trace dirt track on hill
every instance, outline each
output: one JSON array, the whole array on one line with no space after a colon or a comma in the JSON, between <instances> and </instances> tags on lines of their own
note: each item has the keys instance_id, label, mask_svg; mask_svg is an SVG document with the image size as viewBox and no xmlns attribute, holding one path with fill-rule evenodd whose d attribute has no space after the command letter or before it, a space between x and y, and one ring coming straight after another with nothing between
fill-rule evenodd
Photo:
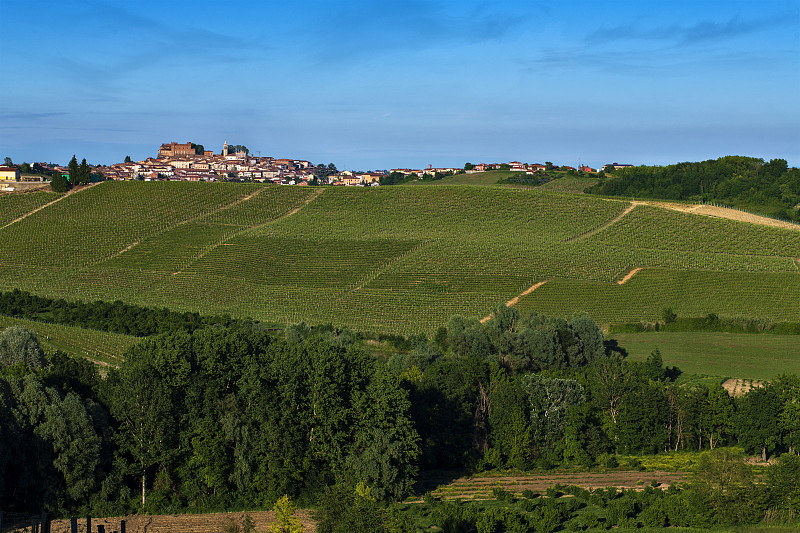
<instances>
[{"instance_id":1,"label":"dirt track on hill","mask_svg":"<svg viewBox=\"0 0 800 533\"><path fill-rule=\"evenodd\" d=\"M622 285L626 283L640 271L643 269L639 267L635 268L634 268L629 272L621 279L617 281L617 285Z\"/></svg>"},{"instance_id":2,"label":"dirt track on hill","mask_svg":"<svg viewBox=\"0 0 800 533\"><path fill-rule=\"evenodd\" d=\"M510 307L518 303L519 299L529 294L543 285L547 283L552 280L544 280L537 283L527 289L519 295L511 299L506 302L506 306ZM489 316L483 318L480 322L484 323L490 320L494 316L490 314Z\"/></svg>"},{"instance_id":3,"label":"dirt track on hill","mask_svg":"<svg viewBox=\"0 0 800 533\"><path fill-rule=\"evenodd\" d=\"M684 204L661 201L641 201L637 200L630 203L634 205L646 205L668 209L686 213L690 213L751 223L766 226L800 231L800 224L796 224L789 222L778 220L733 209L704 204Z\"/></svg>"},{"instance_id":4,"label":"dirt track on hill","mask_svg":"<svg viewBox=\"0 0 800 533\"><path fill-rule=\"evenodd\" d=\"M36 213L41 210L54 204L73 194L84 190L97 184L98 183L75 187L54 200L36 208L11 221L0 228L0 230L4 229Z\"/></svg>"}]
</instances>

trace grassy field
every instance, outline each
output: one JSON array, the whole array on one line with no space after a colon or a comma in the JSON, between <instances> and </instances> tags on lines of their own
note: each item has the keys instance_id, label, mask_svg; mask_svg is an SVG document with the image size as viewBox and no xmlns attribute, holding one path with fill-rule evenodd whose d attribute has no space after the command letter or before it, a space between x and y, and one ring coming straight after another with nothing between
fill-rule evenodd
<instances>
[{"instance_id":1,"label":"grassy field","mask_svg":"<svg viewBox=\"0 0 800 533\"><path fill-rule=\"evenodd\" d=\"M349 188L280 187L256 184L153 182L108 182L80 191L0 231L0 289L18 288L42 295L85 300L99 299L283 322L335 323L363 330L403 333L431 332L455 315L485 317L497 303L512 299L539 281L548 282L519 301L519 308L564 317L584 311L601 323L659 319L665 306L682 316L760 317L775 320L800 320L800 233L642 206L631 209L629 202L535 189L453 185L446 181L487 174L459 175L434 182L438 186ZM45 203L52 196L12 195L0 198L14 218ZM643 269L623 285L617 283L634 268Z\"/></svg>"},{"instance_id":2,"label":"grassy field","mask_svg":"<svg viewBox=\"0 0 800 533\"><path fill-rule=\"evenodd\" d=\"M712 332L646 332L648 333L616 334L611 335L627 351L629 360L644 361L656 348L660 351L665 365L679 367L683 372L693 374L705 374L730 378L769 380L785 373L800 373L800 349L798 349L798 337L789 335L716 333Z\"/></svg>"},{"instance_id":3,"label":"grassy field","mask_svg":"<svg viewBox=\"0 0 800 533\"><path fill-rule=\"evenodd\" d=\"M140 339L130 336L55 324L49 324L0 316L0 330L10 326L18 325L35 332L45 352L53 352L59 350L73 356L84 357L101 365L117 366L126 350Z\"/></svg>"}]
</instances>

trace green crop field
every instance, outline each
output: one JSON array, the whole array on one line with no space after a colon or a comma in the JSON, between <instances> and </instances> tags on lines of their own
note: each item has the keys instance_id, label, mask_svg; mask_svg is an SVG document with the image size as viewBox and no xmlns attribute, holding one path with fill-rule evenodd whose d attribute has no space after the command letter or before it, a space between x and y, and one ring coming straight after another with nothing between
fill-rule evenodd
<instances>
[{"instance_id":1,"label":"green crop field","mask_svg":"<svg viewBox=\"0 0 800 533\"><path fill-rule=\"evenodd\" d=\"M519 300L518 306L558 317L586 311L599 322L656 320L667 306L682 316L760 317L773 320L800 320L800 233L642 206L630 210L629 202L529 188L447 185L455 180L477 175L460 175L435 182L438 186L345 188L282 187L256 184L162 182L107 182L73 194L0 230L0 290L18 288L42 295L85 300L99 299L283 322L335 323L363 330L400 333L431 332L457 314L482 318L498 303L510 300L541 280L548 283ZM9 221L42 205L53 196L13 195L0 198ZM643 269L623 285L616 283L635 267Z\"/></svg>"},{"instance_id":2,"label":"green crop field","mask_svg":"<svg viewBox=\"0 0 800 533\"><path fill-rule=\"evenodd\" d=\"M440 180L430 181L412 181L404 185L424 186L447 185L487 185L485 186L496 185L501 180L518 173L509 171L488 171L481 172L458 174L444 177Z\"/></svg>"},{"instance_id":3,"label":"green crop field","mask_svg":"<svg viewBox=\"0 0 800 533\"><path fill-rule=\"evenodd\" d=\"M592 176L580 177L565 175L539 186L540 189L545 190L582 194L586 188L594 185L599 182L598 178Z\"/></svg>"},{"instance_id":4,"label":"green crop field","mask_svg":"<svg viewBox=\"0 0 800 533\"><path fill-rule=\"evenodd\" d=\"M52 352L59 350L73 356L83 357L102 365L118 365L127 349L138 341L137 337L56 324L50 324L0 316L0 330L12 326L21 326L35 332L45 352Z\"/></svg>"},{"instance_id":5,"label":"green crop field","mask_svg":"<svg viewBox=\"0 0 800 533\"><path fill-rule=\"evenodd\" d=\"M800 373L800 353L797 336L789 335L720 333L714 332L648 332L644 333L622 333L610 335L628 352L629 360L643 361L656 349L660 350L665 366L676 366L686 373L712 375L730 378L768 380L786 373Z\"/></svg>"},{"instance_id":6,"label":"green crop field","mask_svg":"<svg viewBox=\"0 0 800 533\"><path fill-rule=\"evenodd\" d=\"M23 194L10 194L0 195L0 227L4 226L13 220L62 196L58 193L46 192L32 192Z\"/></svg>"}]
</instances>

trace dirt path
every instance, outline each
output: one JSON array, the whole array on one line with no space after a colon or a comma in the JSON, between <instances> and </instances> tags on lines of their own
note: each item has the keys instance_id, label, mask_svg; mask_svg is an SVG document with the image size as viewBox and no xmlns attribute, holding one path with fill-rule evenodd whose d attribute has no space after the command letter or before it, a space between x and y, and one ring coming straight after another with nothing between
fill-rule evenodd
<instances>
[{"instance_id":1,"label":"dirt path","mask_svg":"<svg viewBox=\"0 0 800 533\"><path fill-rule=\"evenodd\" d=\"M225 236L220 240L206 247L196 256L189 261L187 265L177 272L172 273L173 276L181 274L192 264L198 261L218 247L227 245L226 241L237 235L260 228L264 226L287 218L295 214L310 203L319 196L325 190L322 188L318 188L311 193L300 205L281 216L267 221L261 224L255 226L243 228L241 230L230 233Z\"/></svg>"},{"instance_id":2,"label":"dirt path","mask_svg":"<svg viewBox=\"0 0 800 533\"><path fill-rule=\"evenodd\" d=\"M606 229L619 221L631 212L632 212L635 207L641 204L638 202L630 202L630 204L619 214L602 225L592 229L584 233L568 239L563 242L569 243L573 243L581 241L594 235Z\"/></svg>"},{"instance_id":3,"label":"dirt path","mask_svg":"<svg viewBox=\"0 0 800 533\"><path fill-rule=\"evenodd\" d=\"M271 222L282 220L291 216L297 213L301 209L309 204L321 194L325 190L322 188L318 188L303 201L302 205L299 206L291 210L284 215L275 219Z\"/></svg>"},{"instance_id":4,"label":"dirt path","mask_svg":"<svg viewBox=\"0 0 800 533\"><path fill-rule=\"evenodd\" d=\"M13 220L1 227L0 230L4 229L54 204L73 194L89 188L101 183L100 182L87 185L75 187L58 198L39 207Z\"/></svg>"},{"instance_id":5,"label":"dirt path","mask_svg":"<svg viewBox=\"0 0 800 533\"><path fill-rule=\"evenodd\" d=\"M617 281L617 285L622 285L626 283L640 271L642 270L641 266L633 269L629 272L621 279Z\"/></svg>"},{"instance_id":6,"label":"dirt path","mask_svg":"<svg viewBox=\"0 0 800 533\"><path fill-rule=\"evenodd\" d=\"M544 280L539 282L538 282L527 289L519 295L511 299L506 302L506 306L510 307L518 303L519 299L531 293L545 284L553 280ZM485 323L493 318L493 314L491 314L481 319L480 323Z\"/></svg>"},{"instance_id":7,"label":"dirt path","mask_svg":"<svg viewBox=\"0 0 800 533\"><path fill-rule=\"evenodd\" d=\"M785 229L800 231L800 224L778 220L733 209L704 204L685 204L662 201L640 201L638 200L631 203L637 205L646 205L668 209L686 213L693 213L711 217L722 218L738 221L747 222L760 225Z\"/></svg>"}]
</instances>

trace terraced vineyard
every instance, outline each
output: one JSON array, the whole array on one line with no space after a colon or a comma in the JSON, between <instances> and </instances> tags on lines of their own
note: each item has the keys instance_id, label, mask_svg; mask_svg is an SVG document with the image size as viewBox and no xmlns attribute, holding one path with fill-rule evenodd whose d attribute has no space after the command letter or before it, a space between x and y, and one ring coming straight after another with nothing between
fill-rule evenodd
<instances>
[{"instance_id":1,"label":"terraced vineyard","mask_svg":"<svg viewBox=\"0 0 800 533\"><path fill-rule=\"evenodd\" d=\"M519 300L518 306L562 317L584 310L600 322L658 319L666 306L683 315L754 316L776 320L800 320L800 232L716 219L619 201L536 190L472 186L339 188L281 187L247 184L117 182L101 184L74 194L0 230L0 289L20 288L38 294L68 298L116 300L145 305L286 322L329 322L366 330L406 333L433 330L457 314L484 318L498 302L506 302L540 281L548 282ZM31 202L32 194L0 197L9 221L47 202ZM642 268L626 284L618 284L627 273Z\"/></svg>"}]
</instances>

